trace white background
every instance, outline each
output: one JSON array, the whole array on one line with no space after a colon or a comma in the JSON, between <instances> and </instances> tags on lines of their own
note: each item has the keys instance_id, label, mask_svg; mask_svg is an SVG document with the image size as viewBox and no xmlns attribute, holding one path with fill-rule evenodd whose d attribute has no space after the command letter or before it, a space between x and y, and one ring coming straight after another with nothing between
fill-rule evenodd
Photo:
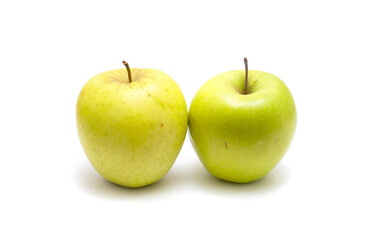
<instances>
[{"instance_id":1,"label":"white background","mask_svg":"<svg viewBox=\"0 0 375 240\"><path fill-rule=\"evenodd\" d=\"M373 1L230 1L60 1L1 1L0 6L0 113L0 161L0 239L375 239L375 203L375 167L374 89L375 85L375 18ZM90 165L80 145L75 124L75 105L80 90L91 77L104 71L123 67L121 62L124 58L132 67L160 69L170 75L182 89L188 105L201 85L217 74L234 69L243 69L243 56L249 58L249 68L270 72L281 78L291 90L298 109L298 124L295 137L289 150L280 164L264 180L244 185L226 183L212 178L201 165L187 138L175 165L161 181L145 188L129 189L112 184L101 178Z\"/></svg>"}]
</instances>

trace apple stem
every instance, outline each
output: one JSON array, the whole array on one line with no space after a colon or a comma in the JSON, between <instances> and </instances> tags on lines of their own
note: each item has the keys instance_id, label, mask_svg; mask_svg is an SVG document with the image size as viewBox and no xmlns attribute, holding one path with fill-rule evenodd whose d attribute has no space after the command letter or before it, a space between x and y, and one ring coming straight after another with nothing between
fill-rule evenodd
<instances>
[{"instance_id":1,"label":"apple stem","mask_svg":"<svg viewBox=\"0 0 375 240\"><path fill-rule=\"evenodd\" d=\"M248 92L247 93L248 79L248 62L246 57L244 58L245 70L245 80L244 85L243 94L247 94Z\"/></svg>"},{"instance_id":2,"label":"apple stem","mask_svg":"<svg viewBox=\"0 0 375 240\"><path fill-rule=\"evenodd\" d=\"M126 61L123 60L122 62L125 66L127 70L129 83L133 82L132 81L131 72L129 65Z\"/></svg>"}]
</instances>

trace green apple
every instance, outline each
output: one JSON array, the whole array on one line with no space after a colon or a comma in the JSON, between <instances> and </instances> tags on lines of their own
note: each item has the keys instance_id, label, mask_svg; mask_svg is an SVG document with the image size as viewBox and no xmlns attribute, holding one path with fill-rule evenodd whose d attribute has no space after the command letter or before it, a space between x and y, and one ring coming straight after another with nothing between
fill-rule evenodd
<instances>
[{"instance_id":1,"label":"green apple","mask_svg":"<svg viewBox=\"0 0 375 240\"><path fill-rule=\"evenodd\" d=\"M120 185L130 187L139 187L151 184L162 178L170 169L178 156L186 135L188 117L186 104L183 94L173 79L162 71L151 69L145 69L129 68L128 64L124 62L127 68L109 71L99 74L88 81L81 91L76 106L76 116L78 133L83 148L89 160L98 173L106 179Z\"/></svg>"},{"instance_id":2,"label":"green apple","mask_svg":"<svg viewBox=\"0 0 375 240\"><path fill-rule=\"evenodd\" d=\"M247 61L245 57L246 70L236 70L223 73L216 76L203 85L194 97L189 110L189 127L190 137L194 148L201 162L210 173L217 178L232 182L245 183L261 179L277 165L289 147L296 128L296 107L292 96L286 85L274 75L261 71L247 70Z\"/></svg>"}]
</instances>

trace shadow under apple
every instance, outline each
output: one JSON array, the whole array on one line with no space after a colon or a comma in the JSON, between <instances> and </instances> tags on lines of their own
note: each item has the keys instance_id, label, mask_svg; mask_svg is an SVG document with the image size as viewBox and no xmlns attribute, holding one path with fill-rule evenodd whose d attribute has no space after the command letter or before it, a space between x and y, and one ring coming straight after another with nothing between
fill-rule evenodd
<instances>
[{"instance_id":1,"label":"shadow under apple","mask_svg":"<svg viewBox=\"0 0 375 240\"><path fill-rule=\"evenodd\" d=\"M174 192L174 188L184 188L188 185L192 185L200 191L205 192L228 196L229 193L234 196L245 195L255 195L273 192L282 187L287 181L290 175L285 165L280 164L266 176L258 181L242 184L229 182L217 179L207 172L197 159L193 159L188 166L178 166L174 167L159 181L150 185L139 188L129 188L118 185L106 180L98 174L95 170L89 163L83 164L78 168L76 178L81 189L89 193L100 197L119 198L139 198L153 196L164 196Z\"/></svg>"}]
</instances>

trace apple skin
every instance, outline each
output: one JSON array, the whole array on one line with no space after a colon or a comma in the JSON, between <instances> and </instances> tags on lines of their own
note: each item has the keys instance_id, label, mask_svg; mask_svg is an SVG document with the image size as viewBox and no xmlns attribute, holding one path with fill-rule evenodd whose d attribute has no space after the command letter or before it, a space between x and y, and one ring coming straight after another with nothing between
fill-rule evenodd
<instances>
[{"instance_id":1,"label":"apple skin","mask_svg":"<svg viewBox=\"0 0 375 240\"><path fill-rule=\"evenodd\" d=\"M288 88L280 79L273 75L265 72L253 70L248 71L249 84L247 90L251 94L242 94L244 86L245 70L234 70L217 75L202 86L193 99L189 111L189 126L190 138L197 154L204 167L215 177L227 181L239 183L248 183L262 178L276 166L287 151L295 132L297 119L296 108L293 98Z\"/></svg>"},{"instance_id":2,"label":"apple skin","mask_svg":"<svg viewBox=\"0 0 375 240\"><path fill-rule=\"evenodd\" d=\"M90 162L100 175L111 182L128 187L139 187L151 184L162 178L170 169L178 156L186 135L188 118L186 102L182 93L175 81L168 75L158 70L131 68L133 82L129 83L126 68L104 72L89 80L80 92L76 107L76 118L79 137L83 148Z\"/></svg>"}]
</instances>

